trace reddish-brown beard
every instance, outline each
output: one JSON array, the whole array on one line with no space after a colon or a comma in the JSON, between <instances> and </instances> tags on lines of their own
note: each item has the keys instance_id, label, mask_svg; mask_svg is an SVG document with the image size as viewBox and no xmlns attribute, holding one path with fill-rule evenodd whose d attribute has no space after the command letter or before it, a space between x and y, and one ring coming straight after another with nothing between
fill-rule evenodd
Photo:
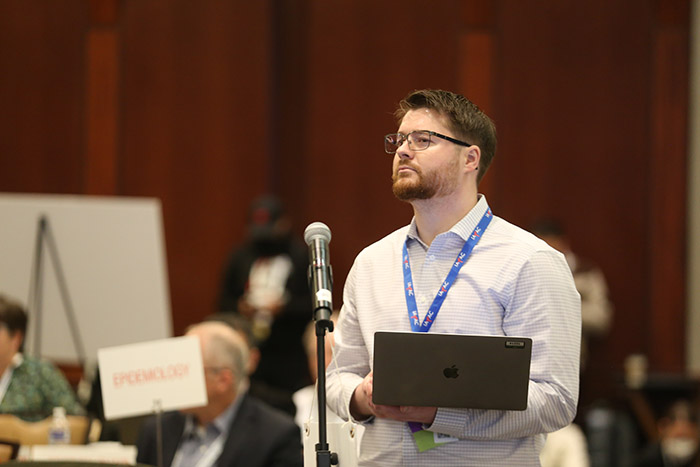
<instances>
[{"instance_id":1,"label":"reddish-brown beard","mask_svg":"<svg viewBox=\"0 0 700 467\"><path fill-rule=\"evenodd\" d=\"M394 195L401 201L406 201L430 199L435 195L435 187L432 185L427 185L421 172L417 171L416 172L418 179L417 181L409 181L407 176L402 176L394 175L392 178L392 190Z\"/></svg>"},{"instance_id":2,"label":"reddish-brown beard","mask_svg":"<svg viewBox=\"0 0 700 467\"><path fill-rule=\"evenodd\" d=\"M458 168L459 161L456 158L453 162L444 167L425 174L417 168L413 167L416 172L417 181L412 181L408 180L409 176L399 176L395 173L392 177L392 190L394 194L398 199L403 201L422 200L430 199L436 196L444 196L454 191L457 184L454 178L454 173ZM408 166L408 164L400 164L397 169L402 166Z\"/></svg>"}]
</instances>

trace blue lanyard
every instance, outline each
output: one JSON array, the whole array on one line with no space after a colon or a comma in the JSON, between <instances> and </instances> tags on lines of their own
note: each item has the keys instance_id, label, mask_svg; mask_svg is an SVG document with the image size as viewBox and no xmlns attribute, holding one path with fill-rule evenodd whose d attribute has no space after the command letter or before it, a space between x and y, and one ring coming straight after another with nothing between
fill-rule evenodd
<instances>
[{"instance_id":1,"label":"blue lanyard","mask_svg":"<svg viewBox=\"0 0 700 467\"><path fill-rule=\"evenodd\" d=\"M407 246L407 242L404 242L403 249L403 268L405 291L405 295L411 327L413 332L428 332L434 321L452 285L456 279L459 272L467 260L486 229L492 220L492 213L489 206L473 232L469 237L458 255L441 287L431 305L421 324L419 320L411 271Z\"/></svg>"}]
</instances>

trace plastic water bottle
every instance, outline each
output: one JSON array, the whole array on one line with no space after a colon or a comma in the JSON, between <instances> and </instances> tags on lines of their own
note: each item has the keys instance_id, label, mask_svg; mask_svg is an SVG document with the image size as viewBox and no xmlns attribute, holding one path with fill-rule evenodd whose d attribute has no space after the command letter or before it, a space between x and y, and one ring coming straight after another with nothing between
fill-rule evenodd
<instances>
[{"instance_id":1,"label":"plastic water bottle","mask_svg":"<svg viewBox=\"0 0 700 467\"><path fill-rule=\"evenodd\" d=\"M49 436L48 443L53 445L64 444L70 444L70 428L66 416L65 407L54 407L53 412L52 423L49 432Z\"/></svg>"}]
</instances>

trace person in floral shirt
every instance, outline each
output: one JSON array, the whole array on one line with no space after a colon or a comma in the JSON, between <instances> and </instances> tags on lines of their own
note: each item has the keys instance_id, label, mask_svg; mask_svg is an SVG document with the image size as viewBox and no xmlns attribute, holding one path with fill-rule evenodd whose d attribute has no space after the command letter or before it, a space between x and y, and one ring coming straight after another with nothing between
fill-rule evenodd
<instances>
[{"instance_id":1,"label":"person in floral shirt","mask_svg":"<svg viewBox=\"0 0 700 467\"><path fill-rule=\"evenodd\" d=\"M54 407L63 406L69 415L84 415L85 411L78 401L74 391L60 370L50 362L23 355L22 351L27 325L27 315L21 304L5 296L0 294L0 413L10 413L26 420L35 421L50 416Z\"/></svg>"}]
</instances>

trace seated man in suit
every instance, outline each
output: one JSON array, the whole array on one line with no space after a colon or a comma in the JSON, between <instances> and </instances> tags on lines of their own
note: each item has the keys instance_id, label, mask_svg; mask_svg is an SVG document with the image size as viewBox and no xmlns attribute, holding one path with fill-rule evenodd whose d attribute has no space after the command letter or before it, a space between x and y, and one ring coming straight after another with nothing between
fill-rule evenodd
<instances>
[{"instance_id":1,"label":"seated man in suit","mask_svg":"<svg viewBox=\"0 0 700 467\"><path fill-rule=\"evenodd\" d=\"M247 347L242 338L227 324L212 321L198 324L191 327L186 334L198 336L201 343L208 402L206 406L163 414L162 418L163 452L163 465L177 467L206 466L231 467L302 466L302 449L300 431L290 416L269 406L246 393L248 382L246 370L248 364ZM157 465L156 418L150 418L144 423L138 441L138 462Z\"/></svg>"}]
</instances>

